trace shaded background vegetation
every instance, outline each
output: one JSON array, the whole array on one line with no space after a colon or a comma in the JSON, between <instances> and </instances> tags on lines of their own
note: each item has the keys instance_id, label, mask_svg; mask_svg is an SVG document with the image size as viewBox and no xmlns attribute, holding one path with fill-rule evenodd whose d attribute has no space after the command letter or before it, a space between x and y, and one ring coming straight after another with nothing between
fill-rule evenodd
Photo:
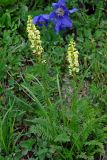
<instances>
[{"instance_id":1,"label":"shaded background vegetation","mask_svg":"<svg viewBox=\"0 0 107 160\"><path fill-rule=\"evenodd\" d=\"M68 8L78 7L79 11L71 15L73 22L73 28L60 33L60 35L55 34L54 30L45 29L47 28L40 29L44 50L44 55L46 60L46 64L37 64L35 55L32 54L27 36L26 28L27 18L28 14L34 16L43 13L50 13L52 9L51 5L53 1L51 0L0 0L0 82L0 160L18 160L20 159L25 160L29 159L34 160L38 159L43 160L48 159L85 160L96 160L107 159L106 154L107 126L106 128L107 116L107 100L107 76L106 78L107 67L106 63L107 59L107 1L98 0L80 0L67 0L67 4ZM66 55L68 43L71 37L75 39L79 53L80 73L75 77L69 77L67 68Z\"/></svg>"}]
</instances>

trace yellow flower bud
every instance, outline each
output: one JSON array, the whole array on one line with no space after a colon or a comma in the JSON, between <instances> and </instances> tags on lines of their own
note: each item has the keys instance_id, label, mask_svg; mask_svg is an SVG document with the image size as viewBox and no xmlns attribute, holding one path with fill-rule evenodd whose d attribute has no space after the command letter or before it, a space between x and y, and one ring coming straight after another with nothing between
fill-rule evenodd
<instances>
[{"instance_id":1,"label":"yellow flower bud","mask_svg":"<svg viewBox=\"0 0 107 160\"><path fill-rule=\"evenodd\" d=\"M28 36L29 40L31 43L31 47L34 54L41 56L41 55L43 51L43 49L41 45L40 34L40 32L35 26L32 22L32 20L31 16L28 16L27 27Z\"/></svg>"},{"instance_id":2,"label":"yellow flower bud","mask_svg":"<svg viewBox=\"0 0 107 160\"><path fill-rule=\"evenodd\" d=\"M79 53L76 48L76 45L73 39L72 39L69 44L68 47L67 55L67 59L69 64L69 67L68 65L70 75L72 75L74 73L79 72L79 68L78 55Z\"/></svg>"}]
</instances>

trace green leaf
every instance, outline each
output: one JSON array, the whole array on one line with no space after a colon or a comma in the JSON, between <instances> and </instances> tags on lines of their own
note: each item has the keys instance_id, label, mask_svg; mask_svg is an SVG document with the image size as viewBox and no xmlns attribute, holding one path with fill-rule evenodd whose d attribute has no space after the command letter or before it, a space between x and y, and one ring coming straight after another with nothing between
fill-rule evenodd
<instances>
[{"instance_id":1,"label":"green leaf","mask_svg":"<svg viewBox=\"0 0 107 160\"><path fill-rule=\"evenodd\" d=\"M9 27L11 26L11 16L9 12L7 12L3 14L2 19L2 25L6 25L4 26Z\"/></svg>"},{"instance_id":2,"label":"green leaf","mask_svg":"<svg viewBox=\"0 0 107 160\"><path fill-rule=\"evenodd\" d=\"M5 6L13 4L17 1L15 0L0 0L0 5Z\"/></svg>"},{"instance_id":3,"label":"green leaf","mask_svg":"<svg viewBox=\"0 0 107 160\"><path fill-rule=\"evenodd\" d=\"M63 133L59 135L55 138L55 142L69 142L70 141L70 137L65 133Z\"/></svg>"},{"instance_id":4,"label":"green leaf","mask_svg":"<svg viewBox=\"0 0 107 160\"><path fill-rule=\"evenodd\" d=\"M32 147L35 141L33 139L29 139L29 140L24 141L21 143L21 147L23 147L23 148L28 150L28 151L32 150Z\"/></svg>"},{"instance_id":5,"label":"green leaf","mask_svg":"<svg viewBox=\"0 0 107 160\"><path fill-rule=\"evenodd\" d=\"M0 160L6 160L1 156L0 156Z\"/></svg>"}]
</instances>

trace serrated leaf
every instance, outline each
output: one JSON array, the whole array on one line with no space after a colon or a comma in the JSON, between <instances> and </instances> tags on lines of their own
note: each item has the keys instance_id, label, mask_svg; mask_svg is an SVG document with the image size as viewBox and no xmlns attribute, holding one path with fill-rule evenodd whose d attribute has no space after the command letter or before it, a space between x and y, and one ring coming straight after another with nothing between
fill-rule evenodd
<instances>
[{"instance_id":1,"label":"serrated leaf","mask_svg":"<svg viewBox=\"0 0 107 160\"><path fill-rule=\"evenodd\" d=\"M63 134L58 135L55 139L54 141L57 142L69 142L70 141L70 137L65 133L61 133Z\"/></svg>"}]
</instances>

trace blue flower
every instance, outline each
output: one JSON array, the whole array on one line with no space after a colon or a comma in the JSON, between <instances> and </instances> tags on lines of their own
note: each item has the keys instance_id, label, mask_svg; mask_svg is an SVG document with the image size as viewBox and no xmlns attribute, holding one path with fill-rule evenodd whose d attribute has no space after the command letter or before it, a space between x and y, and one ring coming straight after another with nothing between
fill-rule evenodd
<instances>
[{"instance_id":1,"label":"blue flower","mask_svg":"<svg viewBox=\"0 0 107 160\"><path fill-rule=\"evenodd\" d=\"M70 10L67 9L66 5L66 1L64 0L58 0L58 1L57 3L53 3L52 6L54 9L54 11L50 13L49 19L55 24L55 29L58 34L59 32L59 31L64 29L68 27L69 28L73 27L72 26L72 21L69 16L69 14L77 11L77 8L74 8Z\"/></svg>"},{"instance_id":2,"label":"blue flower","mask_svg":"<svg viewBox=\"0 0 107 160\"><path fill-rule=\"evenodd\" d=\"M47 14L42 14L44 15L35 16L33 19L33 24L35 24L41 27L45 25L46 26L48 26L49 19L49 15Z\"/></svg>"}]
</instances>

